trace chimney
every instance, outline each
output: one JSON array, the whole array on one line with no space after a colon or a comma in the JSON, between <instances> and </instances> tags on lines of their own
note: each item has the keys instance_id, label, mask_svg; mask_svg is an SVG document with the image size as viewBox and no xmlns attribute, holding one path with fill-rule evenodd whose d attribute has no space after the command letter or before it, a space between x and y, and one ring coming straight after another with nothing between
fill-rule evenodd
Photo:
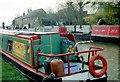
<instances>
[{"instance_id":1,"label":"chimney","mask_svg":"<svg viewBox=\"0 0 120 82\"><path fill-rule=\"evenodd\" d=\"M31 7L30 10L31 11L32 11Z\"/></svg>"},{"instance_id":2,"label":"chimney","mask_svg":"<svg viewBox=\"0 0 120 82\"><path fill-rule=\"evenodd\" d=\"M30 10L28 8L28 14Z\"/></svg>"},{"instance_id":3,"label":"chimney","mask_svg":"<svg viewBox=\"0 0 120 82\"><path fill-rule=\"evenodd\" d=\"M23 16L25 16L25 12L23 12Z\"/></svg>"}]
</instances>

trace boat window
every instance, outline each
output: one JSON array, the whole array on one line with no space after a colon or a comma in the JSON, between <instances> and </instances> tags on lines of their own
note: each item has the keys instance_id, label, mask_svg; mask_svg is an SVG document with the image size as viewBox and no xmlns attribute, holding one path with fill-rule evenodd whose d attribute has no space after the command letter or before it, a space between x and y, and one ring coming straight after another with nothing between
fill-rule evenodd
<instances>
[{"instance_id":1,"label":"boat window","mask_svg":"<svg viewBox=\"0 0 120 82\"><path fill-rule=\"evenodd\" d=\"M10 51L12 51L12 45L13 41L12 40L8 40L7 50Z\"/></svg>"},{"instance_id":2,"label":"boat window","mask_svg":"<svg viewBox=\"0 0 120 82\"><path fill-rule=\"evenodd\" d=\"M2 36L1 38L0 36L0 48L1 48L3 40Z\"/></svg>"}]
</instances>

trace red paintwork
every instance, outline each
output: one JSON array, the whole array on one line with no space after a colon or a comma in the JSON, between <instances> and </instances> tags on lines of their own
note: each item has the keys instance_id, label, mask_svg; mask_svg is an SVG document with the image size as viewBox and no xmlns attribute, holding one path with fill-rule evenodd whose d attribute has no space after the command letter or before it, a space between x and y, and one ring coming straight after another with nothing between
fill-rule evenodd
<instances>
[{"instance_id":1,"label":"red paintwork","mask_svg":"<svg viewBox=\"0 0 120 82\"><path fill-rule=\"evenodd\" d=\"M71 53L61 54L56 54L58 55L54 54L48 54L38 53L36 63L36 72L38 72L38 67L39 63L38 60L40 56L53 57L58 57L67 56L68 60L68 75L70 75L70 55L73 55L75 53ZM97 51L101 51L105 49L101 47L92 46L92 48L91 46L89 50L88 50L76 52L77 56L78 55L82 53L91 53L92 52L92 56L97 55L93 53L96 53ZM94 50L92 50L92 49L93 49Z\"/></svg>"},{"instance_id":2,"label":"red paintwork","mask_svg":"<svg viewBox=\"0 0 120 82\"><path fill-rule=\"evenodd\" d=\"M76 42L74 35L75 34L71 34L63 33L65 34L60 34L61 37L65 37L74 42Z\"/></svg>"},{"instance_id":3,"label":"red paintwork","mask_svg":"<svg viewBox=\"0 0 120 82\"><path fill-rule=\"evenodd\" d=\"M3 50L0 49L0 53L1 52L9 58L11 59L23 67L27 69L32 72L44 77L48 76L47 75L41 72L36 72L36 70L34 69L29 65L19 60L13 56Z\"/></svg>"},{"instance_id":4,"label":"red paintwork","mask_svg":"<svg viewBox=\"0 0 120 82\"><path fill-rule=\"evenodd\" d=\"M96 77L100 77L104 75L106 72L107 68L107 64L106 60L103 56L98 54L98 55L93 56L90 61L89 64L89 70L91 74L92 75ZM102 61L103 65L103 66L100 72L96 72L94 66L94 64L95 60L99 60L98 59Z\"/></svg>"},{"instance_id":5,"label":"red paintwork","mask_svg":"<svg viewBox=\"0 0 120 82\"><path fill-rule=\"evenodd\" d=\"M108 25L110 26L106 25L95 25L94 27L93 25L92 35L99 36L105 36L114 37L112 36L116 37L120 36L120 26L118 25Z\"/></svg>"},{"instance_id":6,"label":"red paintwork","mask_svg":"<svg viewBox=\"0 0 120 82\"><path fill-rule=\"evenodd\" d=\"M17 37L26 38L30 39L31 38L34 40L40 39L40 35L27 35L23 34L25 35L21 34L23 35L20 34L18 35L17 36Z\"/></svg>"},{"instance_id":7,"label":"red paintwork","mask_svg":"<svg viewBox=\"0 0 120 82\"><path fill-rule=\"evenodd\" d=\"M67 33L67 29L65 27L62 27L58 28L52 28L51 31L54 32L58 32L59 31L61 37L65 37L74 42L76 42L74 35L75 34L69 34Z\"/></svg>"},{"instance_id":8,"label":"red paintwork","mask_svg":"<svg viewBox=\"0 0 120 82\"><path fill-rule=\"evenodd\" d=\"M110 26L109 36L120 36L120 26Z\"/></svg>"},{"instance_id":9,"label":"red paintwork","mask_svg":"<svg viewBox=\"0 0 120 82\"><path fill-rule=\"evenodd\" d=\"M34 57L33 46L33 38L29 38L32 40L30 40L31 42L30 43L31 49L32 61L32 69L34 65Z\"/></svg>"},{"instance_id":10,"label":"red paintwork","mask_svg":"<svg viewBox=\"0 0 120 82\"><path fill-rule=\"evenodd\" d=\"M59 28L59 30L60 34L65 33L67 33L67 29L63 27Z\"/></svg>"},{"instance_id":11,"label":"red paintwork","mask_svg":"<svg viewBox=\"0 0 120 82\"><path fill-rule=\"evenodd\" d=\"M32 68L32 66L28 64L27 64L24 62L20 60L19 60L15 57L5 51L0 49L1 53L2 52L7 56L15 60L20 62L29 67Z\"/></svg>"},{"instance_id":12,"label":"red paintwork","mask_svg":"<svg viewBox=\"0 0 120 82\"><path fill-rule=\"evenodd\" d=\"M39 35L30 35L22 34L19 34L15 35L7 35L9 36L20 38L30 40L31 52L32 58L32 62L31 66L33 69L34 63L34 57L33 46L32 42L33 44L33 40L39 39ZM8 34L4 34L6 35ZM24 62L23 61L23 63L24 63ZM27 64L26 63L26 65L27 65Z\"/></svg>"},{"instance_id":13,"label":"red paintwork","mask_svg":"<svg viewBox=\"0 0 120 82\"><path fill-rule=\"evenodd\" d=\"M28 31L28 34L24 34L24 31L22 35L20 32L17 34L11 33L7 34L3 34L3 35L16 37L24 39L26 39L30 40L30 38L33 38L33 40L40 39L40 35L44 35L53 34L58 34L58 32L39 32L41 33L37 32L31 32L29 33Z\"/></svg>"},{"instance_id":14,"label":"red paintwork","mask_svg":"<svg viewBox=\"0 0 120 82\"><path fill-rule=\"evenodd\" d=\"M108 33L108 26L104 25L96 25L93 27L92 34L99 35L107 35Z\"/></svg>"}]
</instances>

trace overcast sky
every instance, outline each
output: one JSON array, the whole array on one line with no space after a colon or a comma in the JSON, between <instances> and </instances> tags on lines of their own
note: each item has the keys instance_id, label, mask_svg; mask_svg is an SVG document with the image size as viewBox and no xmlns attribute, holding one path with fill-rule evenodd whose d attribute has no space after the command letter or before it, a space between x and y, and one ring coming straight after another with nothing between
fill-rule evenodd
<instances>
[{"instance_id":1,"label":"overcast sky","mask_svg":"<svg viewBox=\"0 0 120 82\"><path fill-rule=\"evenodd\" d=\"M1 27L3 20L5 23L5 25L9 25L13 22L12 21L17 15L18 14L22 15L22 14L24 11L27 12L27 9L31 8L33 10L41 8L45 9L43 10L51 9L49 8L57 10L55 9L59 8L57 6L58 3L62 3L64 1L62 0L0 0L0 25Z\"/></svg>"}]
</instances>

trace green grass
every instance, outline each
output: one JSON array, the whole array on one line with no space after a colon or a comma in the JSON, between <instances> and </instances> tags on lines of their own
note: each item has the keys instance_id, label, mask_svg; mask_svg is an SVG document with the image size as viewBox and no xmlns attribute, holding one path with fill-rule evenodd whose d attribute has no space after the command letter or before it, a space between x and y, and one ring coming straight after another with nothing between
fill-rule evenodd
<instances>
[{"instance_id":1,"label":"green grass","mask_svg":"<svg viewBox=\"0 0 120 82\"><path fill-rule=\"evenodd\" d=\"M7 81L11 81L12 80L13 81L19 80L19 81L21 80L22 81L24 80L25 82L30 80L28 80L28 78L26 78L24 75L22 75L22 73L19 72L16 68L12 66L0 58L0 61L2 61L2 63L0 63L0 66L2 66L2 73L1 74L2 74L2 79L3 81L5 80L6 81L7 80ZM2 65L1 65L2 64Z\"/></svg>"}]
</instances>

